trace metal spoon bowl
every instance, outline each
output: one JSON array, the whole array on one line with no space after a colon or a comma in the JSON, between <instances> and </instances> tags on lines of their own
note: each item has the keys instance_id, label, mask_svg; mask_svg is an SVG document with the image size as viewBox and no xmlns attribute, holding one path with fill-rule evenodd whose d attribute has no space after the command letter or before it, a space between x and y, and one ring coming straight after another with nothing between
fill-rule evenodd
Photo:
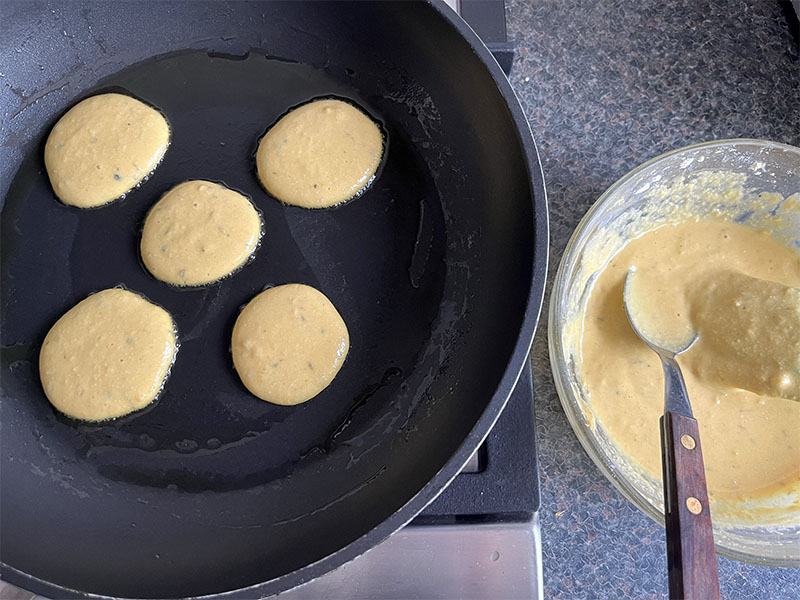
<instances>
[{"instance_id":1,"label":"metal spoon bowl","mask_svg":"<svg viewBox=\"0 0 800 600\"><path fill-rule=\"evenodd\" d=\"M662 362L665 376L665 412L671 411L693 417L692 411L683 377L676 357L691 348L699 338L698 334L694 332L683 341L679 343L673 348L667 348L661 340L664 336L653 329L652 324L646 322L642 311L639 307L644 303L645 299L639 297L641 292L637 292L637 272L635 264L629 268L626 276L623 293L626 313L632 328L638 337L651 349L658 354Z\"/></svg>"}]
</instances>

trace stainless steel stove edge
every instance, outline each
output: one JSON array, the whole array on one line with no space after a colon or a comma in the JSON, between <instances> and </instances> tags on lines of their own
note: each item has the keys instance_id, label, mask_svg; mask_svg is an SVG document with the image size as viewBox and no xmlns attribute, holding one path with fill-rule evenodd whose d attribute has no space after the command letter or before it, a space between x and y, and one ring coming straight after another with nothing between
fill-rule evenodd
<instances>
[{"instance_id":1,"label":"stainless steel stove edge","mask_svg":"<svg viewBox=\"0 0 800 600\"><path fill-rule=\"evenodd\" d=\"M502 522L460 523L441 525L409 525L357 559L322 577L275 597L281 600L373 600L444 599L482 600L486 598L521 599L543 599L542 575L541 538L538 512L525 522Z\"/></svg>"}]
</instances>

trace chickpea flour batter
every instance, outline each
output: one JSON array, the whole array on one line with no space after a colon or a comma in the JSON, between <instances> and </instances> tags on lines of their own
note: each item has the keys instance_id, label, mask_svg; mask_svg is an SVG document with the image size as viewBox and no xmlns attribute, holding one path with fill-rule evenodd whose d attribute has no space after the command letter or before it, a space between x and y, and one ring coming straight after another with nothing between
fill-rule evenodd
<instances>
[{"instance_id":1,"label":"chickpea flour batter","mask_svg":"<svg viewBox=\"0 0 800 600\"><path fill-rule=\"evenodd\" d=\"M109 93L90 97L78 103L60 118L49 135L45 147L45 165L56 196L66 204L82 208L100 207L121 197L144 181L161 161L169 145L170 133L169 125L161 113L140 101L123 94Z\"/></svg>"},{"instance_id":2,"label":"chickpea flour batter","mask_svg":"<svg viewBox=\"0 0 800 600\"><path fill-rule=\"evenodd\" d=\"M293 110L279 120L261 139L256 156L258 176L266 190L282 202L308 208L325 208L347 201L362 192L373 180L383 154L383 137L377 124L355 106L340 100L327 99L310 102Z\"/></svg>"},{"instance_id":3,"label":"chickpea flour batter","mask_svg":"<svg viewBox=\"0 0 800 600\"><path fill-rule=\"evenodd\" d=\"M142 408L153 402L163 387L177 352L177 341L174 324L168 312L135 293L119 288L112 288L90 295L67 312L52 326L43 343L39 363L41 381L48 400L61 412L71 417L87 421L100 421L119 417Z\"/></svg>"},{"instance_id":4,"label":"chickpea flour batter","mask_svg":"<svg viewBox=\"0 0 800 600\"><path fill-rule=\"evenodd\" d=\"M145 266L157 279L179 286L195 286L207 284L228 276L246 263L256 250L262 233L262 227L260 215L247 197L216 183L200 180L183 182L167 192L153 207L146 218L142 233L141 254Z\"/></svg>"},{"instance_id":5,"label":"chickpea flour batter","mask_svg":"<svg viewBox=\"0 0 800 600\"><path fill-rule=\"evenodd\" d=\"M800 401L800 289L730 271L725 271L706 278L691 294L691 319L696 325L707 351L697 355L694 365L699 378L708 382L737 387L765 396Z\"/></svg>"},{"instance_id":6,"label":"chickpea flour batter","mask_svg":"<svg viewBox=\"0 0 800 600\"><path fill-rule=\"evenodd\" d=\"M310 286L299 284L287 284L265 290L250 301L238 317L233 330L231 347L235 369L248 390L260 399L279 405L296 405L315 397L332 382L345 360L349 347L349 334L343 319L326 296Z\"/></svg>"},{"instance_id":7,"label":"chickpea flour batter","mask_svg":"<svg viewBox=\"0 0 800 600\"><path fill-rule=\"evenodd\" d=\"M787 491L790 495L800 490L800 403L787 398L798 398L800 359L800 305L795 288L800 287L800 258L797 251L758 231L730 223L702 220L662 226L628 242L599 274L586 305L582 331L580 375L594 414L613 442L651 477L660 480L661 464L658 421L663 411L664 379L659 357L633 333L624 309L623 288L628 268L635 263L637 283L652 300L644 304L657 311L662 325L680 337L688 327L700 331L699 341L679 358L693 409L700 426L708 485L712 500L718 503L746 501Z\"/></svg>"}]
</instances>

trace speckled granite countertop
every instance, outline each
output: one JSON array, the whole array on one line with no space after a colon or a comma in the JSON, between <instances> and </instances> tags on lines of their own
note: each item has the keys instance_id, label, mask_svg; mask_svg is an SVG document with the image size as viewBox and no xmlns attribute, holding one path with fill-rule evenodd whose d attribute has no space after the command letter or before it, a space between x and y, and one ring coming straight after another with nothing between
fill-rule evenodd
<instances>
[{"instance_id":1,"label":"speckled granite countertop","mask_svg":"<svg viewBox=\"0 0 800 600\"><path fill-rule=\"evenodd\" d=\"M541 155L550 204L551 248L548 293L565 245L582 215L604 190L633 167L667 150L711 139L743 137L765 138L800 146L800 60L797 36L779 3L771 0L507 0L508 35L516 42L517 56L511 79L527 115ZM542 517L545 598L665 598L667 582L664 531L618 493L588 458L569 427L554 387L547 351L547 319L544 311L532 353L534 371L542 494ZM763 599L797 598L800 590L800 569L765 568L719 558L721 589L724 598Z\"/></svg>"}]
</instances>

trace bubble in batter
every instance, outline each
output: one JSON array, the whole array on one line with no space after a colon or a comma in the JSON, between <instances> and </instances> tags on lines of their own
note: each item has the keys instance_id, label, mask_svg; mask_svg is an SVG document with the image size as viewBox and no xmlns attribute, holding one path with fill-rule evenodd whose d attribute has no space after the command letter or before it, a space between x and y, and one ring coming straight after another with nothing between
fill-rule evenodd
<instances>
[{"instance_id":1,"label":"bubble in batter","mask_svg":"<svg viewBox=\"0 0 800 600\"><path fill-rule=\"evenodd\" d=\"M234 326L231 346L235 368L247 389L260 399L279 405L295 405L306 401L317 395L331 383L341 368L349 348L349 335L346 325L337 310L326 296L312 287L300 284L287 284L268 289L253 298L242 311Z\"/></svg>"},{"instance_id":2,"label":"bubble in batter","mask_svg":"<svg viewBox=\"0 0 800 600\"><path fill-rule=\"evenodd\" d=\"M51 184L57 197L66 204L82 208L98 207L118 199L137 186L154 170L165 154L170 140L169 124L161 113L140 101L122 94L110 93L93 96L81 101L63 115L50 132L45 147L45 164Z\"/></svg>"},{"instance_id":3,"label":"bubble in batter","mask_svg":"<svg viewBox=\"0 0 800 600\"><path fill-rule=\"evenodd\" d=\"M325 208L347 201L362 192L373 180L383 154L383 137L376 123L355 106L340 100L326 99L311 102L296 108L280 119L264 136L259 143L256 158L259 179L268 192L283 202L307 208Z\"/></svg>"},{"instance_id":4,"label":"bubble in batter","mask_svg":"<svg viewBox=\"0 0 800 600\"><path fill-rule=\"evenodd\" d=\"M245 264L255 251L263 232L260 215L247 197L220 184L202 180L192 180L178 185L165 194L153 207L146 218L142 233L141 254L145 266L157 279L179 286L195 286L207 284L226 277Z\"/></svg>"},{"instance_id":5,"label":"bubble in batter","mask_svg":"<svg viewBox=\"0 0 800 600\"><path fill-rule=\"evenodd\" d=\"M71 417L87 421L101 421L122 416L142 408L153 402L163 387L177 352L177 341L173 320L167 311L133 292L113 287L91 295L66 312L53 326L43 342L39 363L41 381L47 398L61 412Z\"/></svg>"}]
</instances>

